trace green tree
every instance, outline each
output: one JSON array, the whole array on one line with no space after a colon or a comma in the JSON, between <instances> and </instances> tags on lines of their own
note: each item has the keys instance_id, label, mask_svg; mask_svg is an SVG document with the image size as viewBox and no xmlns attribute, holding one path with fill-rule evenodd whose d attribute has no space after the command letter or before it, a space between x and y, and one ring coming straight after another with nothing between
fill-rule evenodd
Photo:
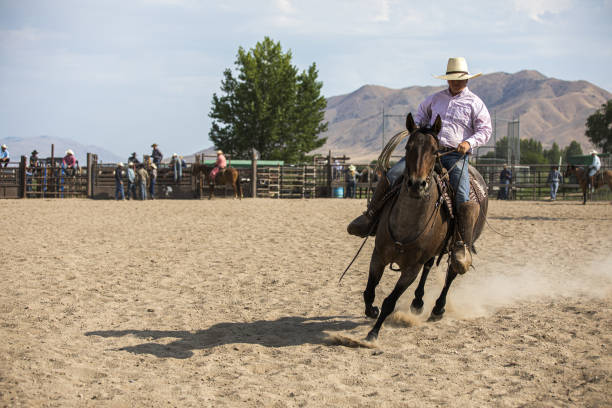
<instances>
[{"instance_id":1,"label":"green tree","mask_svg":"<svg viewBox=\"0 0 612 408\"><path fill-rule=\"evenodd\" d=\"M576 156L581 156L584 154L580 145L577 141L573 140L564 150L563 148L563 162L567 162L569 157Z\"/></svg>"},{"instance_id":2,"label":"green tree","mask_svg":"<svg viewBox=\"0 0 612 408\"><path fill-rule=\"evenodd\" d=\"M322 82L317 81L318 73L314 63L305 71L298 73L298 69L291 64L291 51L284 53L279 42L275 42L266 36L262 42L258 42L254 48L248 51L239 48L235 65L237 78L229 68L224 71L224 79L221 84L222 95L213 94L212 105L209 115L213 120L209 135L216 147L230 153L236 158L245 158L252 147L259 151L264 158L284 160L290 162L305 161L307 153L323 145L327 139L318 137L320 133L327 130L327 123L323 123L326 100L321 94Z\"/></svg>"},{"instance_id":3,"label":"green tree","mask_svg":"<svg viewBox=\"0 0 612 408\"><path fill-rule=\"evenodd\" d=\"M601 108L587 118L586 125L587 128L585 134L591 143L602 150L602 152L607 153L612 152L612 100L608 100L606 104L602 104Z\"/></svg>"},{"instance_id":4,"label":"green tree","mask_svg":"<svg viewBox=\"0 0 612 408\"><path fill-rule=\"evenodd\" d=\"M557 143L553 141L553 144L550 150L544 150L543 154L549 164L557 164L559 163L559 159L562 157L562 153Z\"/></svg>"},{"instance_id":5,"label":"green tree","mask_svg":"<svg viewBox=\"0 0 612 408\"><path fill-rule=\"evenodd\" d=\"M543 153L543 148L541 142L534 139L520 139L520 148L521 152L520 163L523 164L546 164L547 160Z\"/></svg>"}]
</instances>

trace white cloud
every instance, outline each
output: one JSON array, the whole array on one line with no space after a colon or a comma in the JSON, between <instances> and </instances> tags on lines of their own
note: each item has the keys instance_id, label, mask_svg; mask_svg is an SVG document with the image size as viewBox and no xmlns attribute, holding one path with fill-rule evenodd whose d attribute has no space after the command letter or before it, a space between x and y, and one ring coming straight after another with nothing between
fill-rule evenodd
<instances>
[{"instance_id":1,"label":"white cloud","mask_svg":"<svg viewBox=\"0 0 612 408\"><path fill-rule=\"evenodd\" d=\"M280 12L286 14L292 14L296 11L292 4L290 0L276 0L276 4Z\"/></svg>"},{"instance_id":2,"label":"white cloud","mask_svg":"<svg viewBox=\"0 0 612 408\"><path fill-rule=\"evenodd\" d=\"M377 14L373 21L382 22L388 22L390 19L390 7L389 0L380 0L379 5L380 3L380 11L378 15Z\"/></svg>"},{"instance_id":3,"label":"white cloud","mask_svg":"<svg viewBox=\"0 0 612 408\"><path fill-rule=\"evenodd\" d=\"M557 14L568 9L572 6L572 0L514 0L515 10L522 12L526 12L529 17L535 21L542 22L542 16L548 13L553 14Z\"/></svg>"}]
</instances>

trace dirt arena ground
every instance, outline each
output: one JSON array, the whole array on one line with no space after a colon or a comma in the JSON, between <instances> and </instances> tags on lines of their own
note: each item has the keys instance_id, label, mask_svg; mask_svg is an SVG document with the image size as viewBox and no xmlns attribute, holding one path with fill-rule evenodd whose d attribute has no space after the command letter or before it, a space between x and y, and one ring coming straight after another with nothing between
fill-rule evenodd
<instances>
[{"instance_id":1,"label":"dirt arena ground","mask_svg":"<svg viewBox=\"0 0 612 408\"><path fill-rule=\"evenodd\" d=\"M362 241L345 233L345 226L366 204L360 200L243 200L123 202L79 200L0 200L3 230L0 278L0 405L18 407L114 406L179 407L311 407L348 406L353 407L460 406L595 407L612 406L612 207L609 203L491 202L489 214L491 227L509 236L504 238L487 227L479 242L475 269L457 279L451 288L445 319L435 323L425 322L443 283L443 266L433 270L426 291L426 304L423 316L409 317L414 284L399 302L403 325L384 325L375 349L342 347L329 341L335 334L363 340L373 322L363 316L363 296L372 241L339 286L338 277ZM377 292L378 306L396 282L397 274L388 269Z\"/></svg>"}]
</instances>

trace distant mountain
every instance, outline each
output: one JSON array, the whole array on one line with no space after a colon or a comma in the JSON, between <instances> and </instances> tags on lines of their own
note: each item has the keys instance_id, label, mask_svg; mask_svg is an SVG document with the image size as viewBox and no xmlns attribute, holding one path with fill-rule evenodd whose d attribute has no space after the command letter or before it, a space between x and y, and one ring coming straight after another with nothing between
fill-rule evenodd
<instances>
[{"instance_id":1,"label":"distant mountain","mask_svg":"<svg viewBox=\"0 0 612 408\"><path fill-rule=\"evenodd\" d=\"M525 70L513 74L495 73L484 75L469 82L469 88L483 100L489 109L492 119L497 118L497 139L506 136L507 120L520 118L520 137L537 139L546 147L550 147L555 140L560 147L565 147L573 140L579 141L584 150L592 148L584 134L586 118L612 97L611 93L586 81L566 81L547 77L536 71ZM385 141L399 131L404 130L405 116L408 112L415 112L425 97L446 87L414 86L397 90L373 85L366 85L349 94L329 97L324 120L329 121L329 129L321 135L328 138L326 145L316 151L325 155L328 150L340 154L344 153L354 160L371 160L377 157L382 147L383 131L383 105L386 117L384 128Z\"/></svg>"},{"instance_id":2,"label":"distant mountain","mask_svg":"<svg viewBox=\"0 0 612 408\"><path fill-rule=\"evenodd\" d=\"M73 140L55 137L45 136L40 136L31 138L9 137L0 139L0 144L6 144L12 161L19 161L21 155L25 155L28 159L33 150L38 150L40 158L51 157L51 145L54 144L54 153L55 157L63 157L67 149L73 150L74 154L81 165L86 165L87 152L98 154L98 160L106 163L124 161L128 158L122 158L115 154L98 146L92 145L84 145Z\"/></svg>"}]
</instances>

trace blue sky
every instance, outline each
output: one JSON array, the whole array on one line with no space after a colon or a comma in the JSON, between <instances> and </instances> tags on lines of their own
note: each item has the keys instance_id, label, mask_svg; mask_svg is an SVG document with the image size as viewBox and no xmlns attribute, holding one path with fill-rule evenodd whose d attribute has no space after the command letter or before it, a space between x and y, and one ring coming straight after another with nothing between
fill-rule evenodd
<instances>
[{"instance_id":1,"label":"blue sky","mask_svg":"<svg viewBox=\"0 0 612 408\"><path fill-rule=\"evenodd\" d=\"M527 68L564 80L585 79L611 92L612 42L612 0L561 0L455 1L349 0L248 0L201 1L193 0L0 0L0 137L56 136L102 146L122 156L133 151L148 152L150 143L158 142L165 154L188 154L211 145L208 136L211 121L208 117L213 92L219 93L223 69L233 68L238 46L249 49L266 36L281 42L283 49L292 51L294 65L303 70L316 61L324 93L327 97L351 92L368 83L397 89L414 85L441 85L432 75L442 73L449 56L466 56L471 72L515 72Z\"/></svg>"}]
</instances>

